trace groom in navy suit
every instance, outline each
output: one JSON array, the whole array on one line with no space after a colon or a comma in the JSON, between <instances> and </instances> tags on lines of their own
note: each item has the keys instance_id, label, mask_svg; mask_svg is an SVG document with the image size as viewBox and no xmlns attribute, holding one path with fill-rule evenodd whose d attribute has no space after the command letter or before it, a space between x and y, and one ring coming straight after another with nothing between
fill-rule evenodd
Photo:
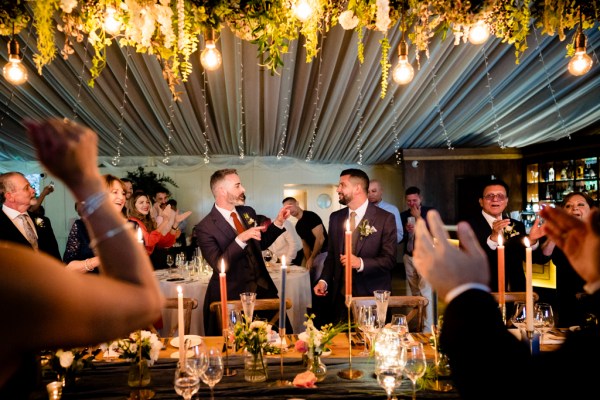
<instances>
[{"instance_id":1,"label":"groom in navy suit","mask_svg":"<svg viewBox=\"0 0 600 400\"><path fill-rule=\"evenodd\" d=\"M318 296L330 296L332 304L329 321L334 322L342 320L346 314L345 301L345 269L346 261L344 243L344 233L346 229L346 222L354 219L352 263L352 296L372 296L375 290L391 290L391 273L396 263L397 236L395 218L392 214L370 203L368 197L369 178L365 172L357 169L348 169L341 172L339 184L337 190L340 204L348 206L332 213L329 222L329 234L328 253L322 274L313 291Z\"/></svg>"},{"instance_id":2,"label":"groom in navy suit","mask_svg":"<svg viewBox=\"0 0 600 400\"><path fill-rule=\"evenodd\" d=\"M0 204L2 204L2 212L0 212L0 240L13 242L28 246L37 251L43 251L62 261L55 236L48 218L37 217L27 211L30 206L36 204L35 191L23 174L16 172L8 172L0 175Z\"/></svg>"},{"instance_id":3,"label":"groom in navy suit","mask_svg":"<svg viewBox=\"0 0 600 400\"><path fill-rule=\"evenodd\" d=\"M223 169L215 172L211 177L210 185L215 199L215 203L210 213L195 226L194 233L203 256L214 270L209 282L204 302L204 316L205 334L210 336L221 335L218 327L217 316L210 312L210 303L220 300L220 291L219 274L221 270L221 260L224 260L227 284L227 295L229 300L240 300L240 294L244 292L255 292L258 298L278 298L278 291L266 268L261 251L267 249L284 230L283 223L291 214L285 205L275 219L263 232L264 227L256 225L257 214L253 208L245 206L245 190L235 169ZM288 320L286 321L286 331L293 332Z\"/></svg>"}]
</instances>

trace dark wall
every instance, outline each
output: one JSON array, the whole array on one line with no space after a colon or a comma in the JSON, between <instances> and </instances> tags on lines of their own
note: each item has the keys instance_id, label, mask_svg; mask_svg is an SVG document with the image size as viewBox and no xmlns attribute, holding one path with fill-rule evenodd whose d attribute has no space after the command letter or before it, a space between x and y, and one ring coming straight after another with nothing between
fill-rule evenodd
<instances>
[{"instance_id":1,"label":"dark wall","mask_svg":"<svg viewBox=\"0 0 600 400\"><path fill-rule=\"evenodd\" d=\"M509 186L510 190L508 212L523 209L522 181L523 159L499 160L495 159L489 160L455 160L441 160L425 161L419 160L417 168L413 167L411 161L404 161L404 187L415 186L420 187L423 198L423 204L436 208L440 213L446 224L456 224L460 217L458 213L459 208L468 209L472 212L477 212L480 208L477 197L468 199L457 192L458 181L474 183L479 178L492 175L504 180ZM398 202L401 211L407 208L403 197Z\"/></svg>"}]
</instances>

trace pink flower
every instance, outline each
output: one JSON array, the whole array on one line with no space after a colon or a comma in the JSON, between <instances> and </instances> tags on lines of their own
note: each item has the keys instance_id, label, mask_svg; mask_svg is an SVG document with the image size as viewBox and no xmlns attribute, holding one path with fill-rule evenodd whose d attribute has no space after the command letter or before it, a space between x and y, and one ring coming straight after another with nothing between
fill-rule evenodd
<instances>
[{"instance_id":1,"label":"pink flower","mask_svg":"<svg viewBox=\"0 0 600 400\"><path fill-rule=\"evenodd\" d=\"M297 375L296 376L293 381L293 385L297 387L309 388L313 388L317 386L314 384L318 381L314 373L310 371L306 371Z\"/></svg>"},{"instance_id":2,"label":"pink flower","mask_svg":"<svg viewBox=\"0 0 600 400\"><path fill-rule=\"evenodd\" d=\"M305 342L301 340L297 340L295 344L295 350L301 353L304 353L308 351L308 344Z\"/></svg>"}]
</instances>

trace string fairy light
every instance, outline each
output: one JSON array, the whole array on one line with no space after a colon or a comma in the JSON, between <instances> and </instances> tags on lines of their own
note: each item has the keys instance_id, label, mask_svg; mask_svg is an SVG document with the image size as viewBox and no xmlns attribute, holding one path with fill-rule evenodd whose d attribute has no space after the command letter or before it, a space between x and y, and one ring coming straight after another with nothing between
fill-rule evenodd
<instances>
[{"instance_id":1,"label":"string fairy light","mask_svg":"<svg viewBox=\"0 0 600 400\"><path fill-rule=\"evenodd\" d=\"M171 146L174 131L173 127L174 107L174 100L172 96L171 97L169 108L169 120L167 124L167 141L165 145L164 156L162 161L167 165L170 161L170 157L172 153Z\"/></svg>"},{"instance_id":2,"label":"string fairy light","mask_svg":"<svg viewBox=\"0 0 600 400\"><path fill-rule=\"evenodd\" d=\"M238 88L239 96L239 127L238 129L239 143L238 147L239 151L239 158L244 160L245 154L245 143L244 139L245 133L245 112L243 102L244 68L241 51L242 46L242 42L240 38L235 37L236 46L238 53L238 57L240 61L240 71L239 90Z\"/></svg>"},{"instance_id":3,"label":"string fairy light","mask_svg":"<svg viewBox=\"0 0 600 400\"><path fill-rule=\"evenodd\" d=\"M398 118L399 114L398 110L395 110L395 97L393 93L391 95L390 109L394 110L393 115L392 129L393 135L393 140L394 154L396 162L396 165L400 165L402 161L401 146L400 147L398 124Z\"/></svg>"},{"instance_id":4,"label":"string fairy light","mask_svg":"<svg viewBox=\"0 0 600 400\"><path fill-rule=\"evenodd\" d=\"M124 84L123 97L121 105L119 109L120 117L117 129L118 135L118 142L116 150L116 154L113 158L111 162L115 167L120 163L121 157L121 147L123 143L123 127L124 115L125 107L127 103L128 91L128 69L130 56L129 46L126 47L125 65Z\"/></svg>"},{"instance_id":5,"label":"string fairy light","mask_svg":"<svg viewBox=\"0 0 600 400\"><path fill-rule=\"evenodd\" d=\"M356 142L356 147L358 154L358 159L357 164L362 166L363 158L363 154L362 143L363 139L362 135L364 120L362 105L363 101L363 85L364 83L362 77L362 63L359 62L359 73L357 78L358 82L359 93L357 105L357 114L359 118L358 125L355 142Z\"/></svg>"},{"instance_id":6,"label":"string fairy light","mask_svg":"<svg viewBox=\"0 0 600 400\"><path fill-rule=\"evenodd\" d=\"M570 132L566 126L564 119L561 113L560 107L557 101L554 88L552 86L549 73L546 65L544 59L540 45L537 33L537 29L533 25L533 30L536 43L536 50L538 53L538 57L543 67L547 84L547 86L551 94L557 114L559 120L561 124L563 131L570 141L571 137Z\"/></svg>"},{"instance_id":7,"label":"string fairy light","mask_svg":"<svg viewBox=\"0 0 600 400\"><path fill-rule=\"evenodd\" d=\"M204 131L201 130L204 139L203 150L204 163L207 164L210 162L210 158L208 154L208 142L210 141L208 137L208 116L207 118L208 110L208 105L206 93L207 89L207 77L206 72L204 69L202 72L203 80L203 84L202 91L204 107L203 114Z\"/></svg>"},{"instance_id":8,"label":"string fairy light","mask_svg":"<svg viewBox=\"0 0 600 400\"><path fill-rule=\"evenodd\" d=\"M443 134L448 150L454 150L450 139L444 122L444 118L440 103L440 99L437 88L437 76L435 71L432 76L432 84L434 92L436 99L436 108L438 112L439 118L439 122L441 129L442 127Z\"/></svg>"},{"instance_id":9,"label":"string fairy light","mask_svg":"<svg viewBox=\"0 0 600 400\"><path fill-rule=\"evenodd\" d=\"M315 89L315 109L312 120L313 124L313 129L310 140L308 152L305 161L307 162L311 162L313 158L314 154L314 145L316 141L318 122L320 115L320 91L322 83L322 73L323 51L319 51L319 58L318 73L317 86ZM322 44L326 37L326 33L323 33L321 37L321 42Z\"/></svg>"},{"instance_id":10,"label":"string fairy light","mask_svg":"<svg viewBox=\"0 0 600 400\"><path fill-rule=\"evenodd\" d=\"M487 82L487 86L489 94L489 102L491 106L494 122L494 130L497 135L497 142L501 149L505 149L506 147L502 139L500 129L498 124L497 115L494 103L494 97L492 91L491 83L492 79L489 71L489 67L487 55L485 51L485 45L482 45L481 48L484 60Z\"/></svg>"},{"instance_id":11,"label":"string fairy light","mask_svg":"<svg viewBox=\"0 0 600 400\"><path fill-rule=\"evenodd\" d=\"M277 159L280 160L283 156L285 149L289 116L289 113L291 101L291 78L292 74L291 69L291 65L295 65L295 59L293 54L289 63L286 62L287 76L287 90L283 100L286 104L284 111L283 118L281 125L281 137L279 143L279 149L277 155Z\"/></svg>"},{"instance_id":12,"label":"string fairy light","mask_svg":"<svg viewBox=\"0 0 600 400\"><path fill-rule=\"evenodd\" d=\"M85 71L86 65L88 58L88 45L89 41L85 41L84 50L84 58L82 62L82 67L78 77L77 90L77 97L72 109L73 114L72 119L75 122L78 118L78 113L77 109L81 102L81 93L83 85L83 76Z\"/></svg>"}]
</instances>

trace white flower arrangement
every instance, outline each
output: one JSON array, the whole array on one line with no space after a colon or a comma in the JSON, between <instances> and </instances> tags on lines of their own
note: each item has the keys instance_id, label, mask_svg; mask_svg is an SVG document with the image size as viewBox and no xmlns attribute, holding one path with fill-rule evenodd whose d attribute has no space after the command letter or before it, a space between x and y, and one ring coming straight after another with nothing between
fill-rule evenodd
<instances>
[{"instance_id":1,"label":"white flower arrangement","mask_svg":"<svg viewBox=\"0 0 600 400\"><path fill-rule=\"evenodd\" d=\"M132 362L139 362L141 358L147 359L149 367L158 359L162 344L156 334L145 330L132 332L128 338L114 341L107 346L112 351L119 354L118 358L128 360Z\"/></svg>"},{"instance_id":2,"label":"white flower arrangement","mask_svg":"<svg viewBox=\"0 0 600 400\"><path fill-rule=\"evenodd\" d=\"M364 219L358 227L359 232L360 234L360 238L362 239L378 231L377 230L374 226L369 225L368 219Z\"/></svg>"},{"instance_id":3,"label":"white flower arrangement","mask_svg":"<svg viewBox=\"0 0 600 400\"><path fill-rule=\"evenodd\" d=\"M515 236L518 236L519 234L520 233L516 230L512 228L514 228L514 225L512 224L507 226L504 229L504 237L505 239L509 239Z\"/></svg>"},{"instance_id":4,"label":"white flower arrangement","mask_svg":"<svg viewBox=\"0 0 600 400\"><path fill-rule=\"evenodd\" d=\"M359 21L358 17L355 16L354 12L350 10L345 10L347 11L342 12L339 17L339 22L343 29L348 30L354 29L357 25L358 25Z\"/></svg>"},{"instance_id":5,"label":"white flower arrangement","mask_svg":"<svg viewBox=\"0 0 600 400\"><path fill-rule=\"evenodd\" d=\"M377 7L376 20L376 29L382 32L386 33L391 23L391 20L389 16L390 12L389 1L387 0L377 0L376 3Z\"/></svg>"},{"instance_id":6,"label":"white flower arrangement","mask_svg":"<svg viewBox=\"0 0 600 400\"><path fill-rule=\"evenodd\" d=\"M38 227L42 228L45 227L45 224L43 219L41 218L37 218L35 219L35 223Z\"/></svg>"},{"instance_id":7,"label":"white flower arrangement","mask_svg":"<svg viewBox=\"0 0 600 400\"><path fill-rule=\"evenodd\" d=\"M249 226L253 227L256 226L256 221L252 218L250 217L248 213L244 213L243 216Z\"/></svg>"}]
</instances>

